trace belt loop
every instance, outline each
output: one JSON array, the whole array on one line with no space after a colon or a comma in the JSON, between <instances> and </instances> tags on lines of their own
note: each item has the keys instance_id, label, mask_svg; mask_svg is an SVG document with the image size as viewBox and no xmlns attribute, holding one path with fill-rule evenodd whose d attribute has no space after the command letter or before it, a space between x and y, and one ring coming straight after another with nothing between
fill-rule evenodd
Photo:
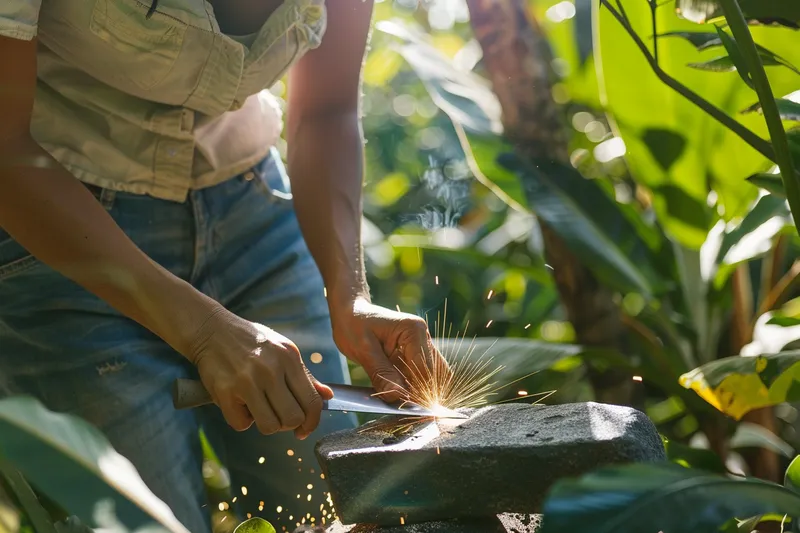
<instances>
[{"instance_id":1,"label":"belt loop","mask_svg":"<svg viewBox=\"0 0 800 533\"><path fill-rule=\"evenodd\" d=\"M116 191L106 188L102 188L99 200L102 206L107 210L111 210L114 204L116 196Z\"/></svg>"}]
</instances>

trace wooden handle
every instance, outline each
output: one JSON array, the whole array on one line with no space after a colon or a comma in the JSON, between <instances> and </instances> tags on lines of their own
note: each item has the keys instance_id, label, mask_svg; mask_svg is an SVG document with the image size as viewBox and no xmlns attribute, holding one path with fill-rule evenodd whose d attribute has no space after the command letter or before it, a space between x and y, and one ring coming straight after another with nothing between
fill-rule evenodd
<instances>
[{"instance_id":1,"label":"wooden handle","mask_svg":"<svg viewBox=\"0 0 800 533\"><path fill-rule=\"evenodd\" d=\"M209 393L200 381L181 378L175 380L172 393L173 397L173 405L178 410L190 409L214 403Z\"/></svg>"}]
</instances>

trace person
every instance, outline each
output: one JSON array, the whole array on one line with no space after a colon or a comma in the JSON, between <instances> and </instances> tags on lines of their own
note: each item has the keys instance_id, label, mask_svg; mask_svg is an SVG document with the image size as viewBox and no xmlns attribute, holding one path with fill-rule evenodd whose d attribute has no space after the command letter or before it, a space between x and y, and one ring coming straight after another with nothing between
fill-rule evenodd
<instances>
[{"instance_id":1,"label":"person","mask_svg":"<svg viewBox=\"0 0 800 533\"><path fill-rule=\"evenodd\" d=\"M371 303L360 242L363 147L359 113L360 75L369 32L373 0L245 0L3 0L0 4L0 304L0 394L31 394L52 410L76 414L100 428L113 446L133 463L148 486L192 533L208 531L198 434L201 427L228 468L240 511L274 520L278 528L330 513L313 453L314 440L323 433L354 426L353 415L321 413L322 400L332 395L325 383L348 383L346 356L365 368L375 388L389 401L402 397L402 362L428 366L440 360L423 319ZM198 375L217 404L194 412L174 410L169 392L174 379ZM288 176L276 148L284 118L268 90L288 72L286 132Z\"/></svg>"}]
</instances>

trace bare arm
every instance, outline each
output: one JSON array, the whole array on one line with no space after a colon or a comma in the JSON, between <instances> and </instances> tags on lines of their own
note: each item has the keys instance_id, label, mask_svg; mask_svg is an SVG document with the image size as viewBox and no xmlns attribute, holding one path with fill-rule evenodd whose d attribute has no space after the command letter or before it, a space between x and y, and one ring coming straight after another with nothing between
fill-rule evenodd
<instances>
[{"instance_id":1,"label":"bare arm","mask_svg":"<svg viewBox=\"0 0 800 533\"><path fill-rule=\"evenodd\" d=\"M369 30L373 0L338 0L328 3L329 23L322 46L303 57L293 69L289 82L288 121L289 170L293 188L295 208L305 239L325 281L335 341L344 354L364 367L376 389L388 400L408 398L407 390L416 380L414 374L431 376L423 370L427 365L434 374L449 371L447 365L432 343L425 321L416 316L387 309L371 303L365 273L361 239L363 164L363 145L359 112L360 76Z\"/></svg>"},{"instance_id":2,"label":"bare arm","mask_svg":"<svg viewBox=\"0 0 800 533\"><path fill-rule=\"evenodd\" d=\"M365 276L360 239L362 209L363 151L359 107L360 75L367 41L373 0L338 0L328 3L328 26L322 45L302 58L292 70L289 85L287 128L289 173L291 178L297 215L307 243L319 267L327 287L329 302L334 319L339 307L347 307L358 297L369 297Z\"/></svg>"},{"instance_id":3,"label":"bare arm","mask_svg":"<svg viewBox=\"0 0 800 533\"><path fill-rule=\"evenodd\" d=\"M33 140L30 134L30 123L36 83L36 40L29 42L0 37L0 124L0 226L37 258L104 300L123 314L135 320L167 341L182 354L188 354L187 338L183 338L193 324L200 324L213 308L213 302L150 260L122 231L87 189ZM164 294L176 295L185 304L176 309L164 304L170 300Z\"/></svg>"}]
</instances>

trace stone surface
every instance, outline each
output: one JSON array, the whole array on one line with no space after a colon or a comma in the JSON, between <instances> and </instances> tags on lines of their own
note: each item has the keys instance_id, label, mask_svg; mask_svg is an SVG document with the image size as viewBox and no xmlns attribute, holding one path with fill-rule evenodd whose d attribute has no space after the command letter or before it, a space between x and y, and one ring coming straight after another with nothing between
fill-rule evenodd
<instances>
[{"instance_id":1,"label":"stone surface","mask_svg":"<svg viewBox=\"0 0 800 533\"><path fill-rule=\"evenodd\" d=\"M536 515L526 515L504 514L494 518L424 522L416 524L387 526L364 525L344 526L339 522L334 522L325 533L536 533L540 525L540 517Z\"/></svg>"},{"instance_id":2,"label":"stone surface","mask_svg":"<svg viewBox=\"0 0 800 533\"><path fill-rule=\"evenodd\" d=\"M641 412L631 408L594 403L580 403L554 406L535 406L524 404L505 404L472 411L468 420L429 422L395 441L380 431L347 431L330 434L318 443L316 451L326 477L337 514L344 524L397 525L402 517L406 524L463 518L489 518L502 513L539 513L546 491L560 478L580 475L605 464L661 460L665 458L662 442L652 422Z\"/></svg>"}]
</instances>

